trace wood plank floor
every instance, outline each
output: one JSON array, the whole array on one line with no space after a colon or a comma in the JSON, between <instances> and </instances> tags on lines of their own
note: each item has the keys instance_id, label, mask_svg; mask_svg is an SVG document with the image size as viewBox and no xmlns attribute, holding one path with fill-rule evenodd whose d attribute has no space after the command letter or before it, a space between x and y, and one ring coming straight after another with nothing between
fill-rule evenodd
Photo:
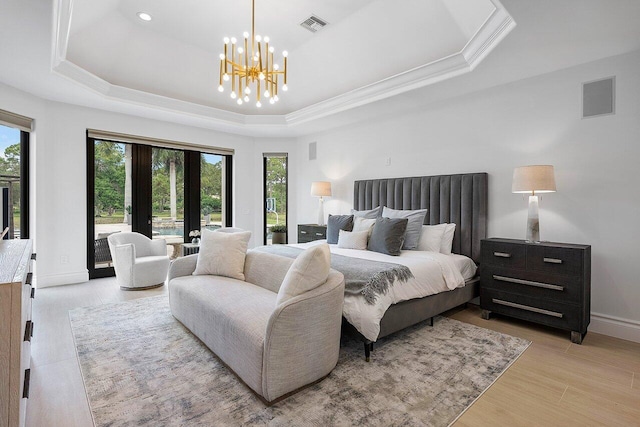
<instances>
[{"instance_id":1,"label":"wood plank floor","mask_svg":"<svg viewBox=\"0 0 640 427\"><path fill-rule=\"evenodd\" d=\"M582 346L570 343L569 334L511 319L496 317L488 321L481 319L479 308L472 306L465 309L453 310L446 314L455 319L533 341L528 350L464 413L455 426L640 426L640 344L592 333L587 334ZM68 310L79 307L165 294L168 288L133 292L120 290L113 279L98 279L82 284L36 290L33 310L35 329L32 351L31 393L27 414L27 426L75 427L93 426L92 420L76 355L68 317Z\"/></svg>"}]
</instances>

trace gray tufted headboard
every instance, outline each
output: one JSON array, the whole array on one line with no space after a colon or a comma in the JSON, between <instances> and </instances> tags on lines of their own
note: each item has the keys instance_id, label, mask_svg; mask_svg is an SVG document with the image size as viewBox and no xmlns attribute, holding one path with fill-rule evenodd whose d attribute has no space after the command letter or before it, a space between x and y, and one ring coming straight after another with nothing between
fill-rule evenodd
<instances>
[{"instance_id":1,"label":"gray tufted headboard","mask_svg":"<svg viewBox=\"0 0 640 427\"><path fill-rule=\"evenodd\" d=\"M472 258L478 264L480 260L480 240L486 237L487 225L487 207L488 177L487 173L471 173L467 174L364 180L354 181L354 210L368 210L380 205L395 209L429 209L424 224L429 225L449 222L457 224L452 251Z\"/></svg>"}]
</instances>

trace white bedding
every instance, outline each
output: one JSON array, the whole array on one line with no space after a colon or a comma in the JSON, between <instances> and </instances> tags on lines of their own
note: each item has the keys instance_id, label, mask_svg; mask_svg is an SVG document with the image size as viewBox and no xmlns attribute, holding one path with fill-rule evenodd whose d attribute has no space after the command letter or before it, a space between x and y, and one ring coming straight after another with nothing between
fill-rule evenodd
<instances>
[{"instance_id":1,"label":"white bedding","mask_svg":"<svg viewBox=\"0 0 640 427\"><path fill-rule=\"evenodd\" d=\"M410 299L419 298L464 286L466 280L471 279L475 275L477 267L471 258L456 254L446 255L435 252L408 250L402 250L400 256L392 256L365 250L343 249L333 245L329 245L332 254L370 260L400 264L409 267L415 277L404 283L395 283L387 294L379 296L374 305L367 304L362 296L345 294L343 313L346 319L368 340L376 341L380 331L380 321L388 308L393 304ZM327 241L322 240L307 243L289 245L303 249Z\"/></svg>"}]
</instances>

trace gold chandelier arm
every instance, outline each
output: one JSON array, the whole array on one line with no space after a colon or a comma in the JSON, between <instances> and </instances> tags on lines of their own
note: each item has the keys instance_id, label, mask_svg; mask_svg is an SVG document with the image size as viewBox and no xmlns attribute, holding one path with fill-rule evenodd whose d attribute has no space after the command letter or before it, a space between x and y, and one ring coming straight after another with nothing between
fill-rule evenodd
<instances>
[{"instance_id":1,"label":"gold chandelier arm","mask_svg":"<svg viewBox=\"0 0 640 427\"><path fill-rule=\"evenodd\" d=\"M243 67L241 63L235 62L231 60L227 60L227 63L232 67L237 69L237 72L239 72L243 70Z\"/></svg>"}]
</instances>

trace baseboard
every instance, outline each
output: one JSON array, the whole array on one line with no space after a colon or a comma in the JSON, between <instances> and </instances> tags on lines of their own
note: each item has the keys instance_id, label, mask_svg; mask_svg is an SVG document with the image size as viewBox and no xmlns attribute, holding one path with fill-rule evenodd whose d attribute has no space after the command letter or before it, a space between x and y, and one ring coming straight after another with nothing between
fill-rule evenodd
<instances>
[{"instance_id":1,"label":"baseboard","mask_svg":"<svg viewBox=\"0 0 640 427\"><path fill-rule=\"evenodd\" d=\"M592 312L591 315L591 321L588 329L589 331L640 343L640 321L631 320Z\"/></svg>"},{"instance_id":2,"label":"baseboard","mask_svg":"<svg viewBox=\"0 0 640 427\"><path fill-rule=\"evenodd\" d=\"M35 278L35 283L37 288L41 288L87 282L89 279L88 271L85 270L80 272L54 274L44 275L36 273Z\"/></svg>"}]
</instances>

